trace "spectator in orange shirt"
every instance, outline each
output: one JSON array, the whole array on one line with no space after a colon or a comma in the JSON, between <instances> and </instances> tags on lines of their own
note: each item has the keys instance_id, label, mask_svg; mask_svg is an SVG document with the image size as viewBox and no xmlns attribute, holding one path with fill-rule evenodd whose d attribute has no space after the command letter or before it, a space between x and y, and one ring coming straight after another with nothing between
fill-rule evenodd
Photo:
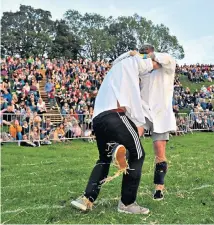
<instances>
[{"instance_id":1,"label":"spectator in orange shirt","mask_svg":"<svg viewBox=\"0 0 214 225\"><path fill-rule=\"evenodd\" d=\"M19 121L18 120L14 120L11 124L9 128L9 132L13 139L14 138L16 140L20 140L18 141L22 140L22 135L21 130L22 132L22 127L19 125Z\"/></svg>"}]
</instances>

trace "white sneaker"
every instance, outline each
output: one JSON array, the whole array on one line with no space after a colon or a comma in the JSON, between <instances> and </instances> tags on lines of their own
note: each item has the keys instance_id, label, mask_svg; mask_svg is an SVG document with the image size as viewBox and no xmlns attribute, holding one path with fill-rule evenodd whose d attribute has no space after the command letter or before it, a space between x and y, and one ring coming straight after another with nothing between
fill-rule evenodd
<instances>
[{"instance_id":1,"label":"white sneaker","mask_svg":"<svg viewBox=\"0 0 214 225\"><path fill-rule=\"evenodd\" d=\"M75 200L71 201L71 205L78 209L83 210L81 211L92 210L93 203L88 199L84 196L82 196L80 197Z\"/></svg>"},{"instance_id":2,"label":"white sneaker","mask_svg":"<svg viewBox=\"0 0 214 225\"><path fill-rule=\"evenodd\" d=\"M149 214L150 210L147 208L142 207L140 206L135 202L131 204L126 206L120 201L118 205L118 212L120 212L128 214L142 214L146 215Z\"/></svg>"}]
</instances>

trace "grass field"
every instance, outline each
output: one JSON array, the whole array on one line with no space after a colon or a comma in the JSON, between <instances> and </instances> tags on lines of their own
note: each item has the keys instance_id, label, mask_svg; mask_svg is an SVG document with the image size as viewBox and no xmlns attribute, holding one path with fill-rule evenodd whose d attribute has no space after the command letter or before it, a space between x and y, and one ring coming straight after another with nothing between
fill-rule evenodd
<instances>
[{"instance_id":1,"label":"grass field","mask_svg":"<svg viewBox=\"0 0 214 225\"><path fill-rule=\"evenodd\" d=\"M189 87L191 91L192 92L193 92L197 89L199 91L201 89L202 85L206 85L204 86L207 87L214 84L214 80L213 82L207 82L209 81L197 83L189 81L187 76L181 75L180 76L180 80L184 88Z\"/></svg>"},{"instance_id":2,"label":"grass field","mask_svg":"<svg viewBox=\"0 0 214 225\"><path fill-rule=\"evenodd\" d=\"M169 163L169 170L167 175L165 199L159 203L152 200L153 182L153 161L152 144L149 138L142 140L146 153L146 157L143 169L143 174L139 190L138 199L138 203L150 208L151 212L150 216L120 214L116 211L118 202L120 195L121 177L118 178L103 186L101 193L93 210L88 213L83 213L70 207L70 200L75 198L83 193L87 181L92 168L97 158L96 144L86 143L79 140L63 144L56 144L52 146L45 146L38 148L30 148L18 147L13 144L5 144L2 149L1 183L2 187L1 197L2 205L1 223L12 224L42 224L46 223L63 224L144 224L177 223L182 224L207 223L211 224L214 223L214 137L213 133L197 133L179 137L173 137L167 147L167 155ZM110 174L113 174L114 170L112 168Z\"/></svg>"},{"instance_id":3,"label":"grass field","mask_svg":"<svg viewBox=\"0 0 214 225\"><path fill-rule=\"evenodd\" d=\"M194 93L196 89L197 89L199 92L202 86L202 85L206 85L204 86L207 87L214 84L214 79L213 82L207 82L209 81L198 83L197 83L189 81L187 76L181 75L180 76L180 80L185 90L187 86L188 87L189 87L191 91L191 93ZM182 109L181 108L180 113L189 113L190 111L191 110L184 108L186 109ZM214 99L212 99L212 104L214 104ZM208 102L208 99L207 100Z\"/></svg>"}]
</instances>

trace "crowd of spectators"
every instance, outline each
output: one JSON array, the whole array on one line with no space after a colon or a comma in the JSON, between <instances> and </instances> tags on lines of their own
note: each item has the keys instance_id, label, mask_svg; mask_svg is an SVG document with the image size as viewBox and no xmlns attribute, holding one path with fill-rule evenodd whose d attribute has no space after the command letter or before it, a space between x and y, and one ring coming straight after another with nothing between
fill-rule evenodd
<instances>
[{"instance_id":1,"label":"crowd of spectators","mask_svg":"<svg viewBox=\"0 0 214 225\"><path fill-rule=\"evenodd\" d=\"M40 146L40 144L50 144L49 139L57 141L64 141L68 138L87 136L91 135L93 110L96 96L100 86L105 76L111 67L110 63L104 60L96 62L93 62L87 59L72 60L36 58L21 59L19 58L8 57L5 59L1 59L1 78L0 82L1 96L1 124L9 127L10 138L18 140L21 145ZM173 109L177 117L178 130L188 132L196 127L213 129L214 125L214 115L209 112L213 111L212 99L214 98L214 85L210 84L207 88L204 84L200 90L191 91L188 87L183 87L180 81L178 73L189 77L189 79L196 82L200 82L206 79L210 82L213 78L214 66L200 65L176 66L176 74L174 85ZM60 111L63 116L63 121L59 124L53 124L50 117L44 115L47 111L45 103L40 96L39 91L39 83L44 79L46 83L44 89L48 96L51 110L58 104ZM179 111L183 109L188 109L192 114L191 121L185 117L178 116ZM41 69L45 69L45 76L42 75Z\"/></svg>"},{"instance_id":2,"label":"crowd of spectators","mask_svg":"<svg viewBox=\"0 0 214 225\"><path fill-rule=\"evenodd\" d=\"M181 74L187 76L190 81L198 83L206 81L212 82L214 78L214 65L211 64L207 65L209 64L203 65L205 64L187 65L186 64L179 66L178 64L176 67L176 72L177 74Z\"/></svg>"},{"instance_id":3,"label":"crowd of spectators","mask_svg":"<svg viewBox=\"0 0 214 225\"><path fill-rule=\"evenodd\" d=\"M203 84L199 91L196 89L193 93L187 86L185 89L179 80L179 76L176 76L174 83L173 105L174 113L178 113L180 109L189 109L190 112L197 111L199 111L198 112L207 110L209 111L213 111L213 106L212 102L214 98L214 84L212 84L207 87Z\"/></svg>"}]
</instances>

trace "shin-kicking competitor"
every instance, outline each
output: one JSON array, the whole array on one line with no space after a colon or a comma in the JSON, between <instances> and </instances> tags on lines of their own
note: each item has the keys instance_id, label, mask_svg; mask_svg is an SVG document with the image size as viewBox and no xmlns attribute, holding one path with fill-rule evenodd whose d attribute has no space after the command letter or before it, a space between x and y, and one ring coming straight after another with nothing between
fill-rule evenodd
<instances>
[{"instance_id":1,"label":"shin-kicking competitor","mask_svg":"<svg viewBox=\"0 0 214 225\"><path fill-rule=\"evenodd\" d=\"M129 54L126 58L117 60L106 76L100 88L96 98L93 119L93 128L95 133L99 154L99 158L94 167L91 174L83 196L82 196L71 202L71 205L83 211L91 209L100 192L101 186L107 177L108 175L111 161L116 161L120 171L123 171L122 187L121 192L121 198L118 205L118 211L121 212L133 214L149 214L149 209L139 206L136 202L137 193L141 177L142 167L144 161L145 153L139 138L143 133L143 126L145 123L144 113L141 104L141 99L139 83L139 74L145 74L155 69L160 68L158 64L150 59L142 59L139 55L133 56ZM126 160L126 151L129 151L128 163ZM126 172L127 165L129 166ZM112 149L110 146L114 145Z\"/></svg>"},{"instance_id":2,"label":"shin-kicking competitor","mask_svg":"<svg viewBox=\"0 0 214 225\"><path fill-rule=\"evenodd\" d=\"M172 102L174 86L174 79L176 63L173 57L166 53L158 53L154 51L154 47L149 44L145 44L138 52L143 55L143 58L147 58L149 57L161 65L162 66L158 69L150 72L141 77L141 93L143 112L145 116L146 120L146 125L145 123L144 128L151 131L152 135L155 158L154 178L155 190L153 197L154 200L162 200L164 197L163 193L164 187L164 179L167 172L166 145L166 144L169 139L169 131L176 131L176 122L172 106Z\"/></svg>"}]
</instances>

